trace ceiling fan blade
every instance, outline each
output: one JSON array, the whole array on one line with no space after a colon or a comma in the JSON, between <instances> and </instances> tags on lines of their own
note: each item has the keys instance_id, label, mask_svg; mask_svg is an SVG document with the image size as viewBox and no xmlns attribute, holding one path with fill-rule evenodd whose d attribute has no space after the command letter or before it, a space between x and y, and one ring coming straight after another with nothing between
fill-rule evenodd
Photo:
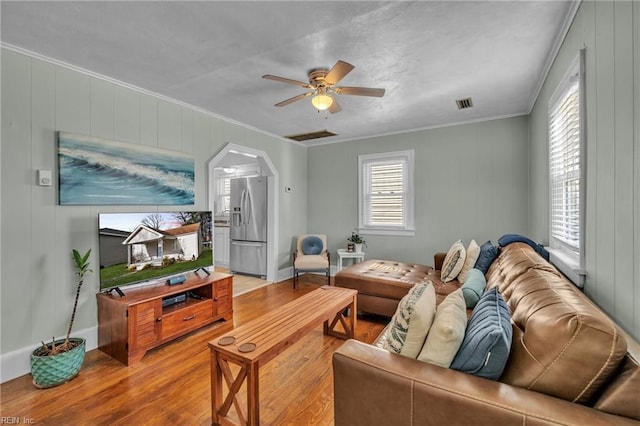
<instances>
[{"instance_id":1,"label":"ceiling fan blade","mask_svg":"<svg viewBox=\"0 0 640 426\"><path fill-rule=\"evenodd\" d=\"M263 75L262 78L277 81L296 85L305 88L312 88L312 86L307 83L296 80L286 78L267 74L268 75Z\"/></svg>"},{"instance_id":2,"label":"ceiling fan blade","mask_svg":"<svg viewBox=\"0 0 640 426\"><path fill-rule=\"evenodd\" d=\"M333 101L331 105L328 109L329 112L333 114L337 113L341 111L341 107L337 100L335 96L331 98L333 98Z\"/></svg>"},{"instance_id":3,"label":"ceiling fan blade","mask_svg":"<svg viewBox=\"0 0 640 426\"><path fill-rule=\"evenodd\" d=\"M339 60L327 74L324 79L329 85L335 85L351 71L354 69L354 66L346 62Z\"/></svg>"},{"instance_id":4,"label":"ceiling fan blade","mask_svg":"<svg viewBox=\"0 0 640 426\"><path fill-rule=\"evenodd\" d=\"M308 92L306 93L300 94L296 96L290 98L276 104L275 105L275 106L280 107L288 105L292 103L310 96L314 93L312 92Z\"/></svg>"},{"instance_id":5,"label":"ceiling fan blade","mask_svg":"<svg viewBox=\"0 0 640 426\"><path fill-rule=\"evenodd\" d=\"M385 93L385 89L376 88L354 87L349 87L345 86L343 87L337 87L334 89L336 93L343 95L354 95L363 96L382 97Z\"/></svg>"}]
</instances>

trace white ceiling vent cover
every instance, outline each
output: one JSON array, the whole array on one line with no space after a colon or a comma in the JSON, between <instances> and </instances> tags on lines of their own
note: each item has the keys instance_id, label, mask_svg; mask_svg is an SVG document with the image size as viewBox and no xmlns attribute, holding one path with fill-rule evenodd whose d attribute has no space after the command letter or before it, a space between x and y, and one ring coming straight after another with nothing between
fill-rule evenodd
<instances>
[{"instance_id":1,"label":"white ceiling vent cover","mask_svg":"<svg viewBox=\"0 0 640 426\"><path fill-rule=\"evenodd\" d=\"M461 110L473 107L473 103L471 98L470 97L456 100L456 104L459 110Z\"/></svg>"}]
</instances>

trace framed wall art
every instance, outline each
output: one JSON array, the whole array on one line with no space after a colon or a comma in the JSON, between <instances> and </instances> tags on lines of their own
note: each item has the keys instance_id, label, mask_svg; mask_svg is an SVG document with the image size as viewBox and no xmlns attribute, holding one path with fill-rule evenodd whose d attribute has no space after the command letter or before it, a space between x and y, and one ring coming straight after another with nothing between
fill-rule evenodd
<instances>
[{"instance_id":1,"label":"framed wall art","mask_svg":"<svg viewBox=\"0 0 640 426\"><path fill-rule=\"evenodd\" d=\"M59 195L58 201L60 205L187 205L194 204L194 158L179 152L64 132L58 132L58 173Z\"/></svg>"}]
</instances>

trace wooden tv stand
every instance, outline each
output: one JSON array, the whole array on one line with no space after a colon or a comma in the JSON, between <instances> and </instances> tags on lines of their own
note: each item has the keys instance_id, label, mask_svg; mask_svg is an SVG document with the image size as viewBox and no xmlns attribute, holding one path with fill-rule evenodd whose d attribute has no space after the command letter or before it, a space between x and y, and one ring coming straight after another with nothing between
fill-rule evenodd
<instances>
[{"instance_id":1,"label":"wooden tv stand","mask_svg":"<svg viewBox=\"0 0 640 426\"><path fill-rule=\"evenodd\" d=\"M100 350L127 365L137 363L145 354L149 350L199 328L222 319L228 321L233 319L233 275L214 272L210 275L202 277L192 273L184 283L172 286L160 284L122 290L126 296L121 297L115 293L97 293L98 309L98 345ZM163 299L171 298L186 293L186 301L163 307Z\"/></svg>"}]
</instances>

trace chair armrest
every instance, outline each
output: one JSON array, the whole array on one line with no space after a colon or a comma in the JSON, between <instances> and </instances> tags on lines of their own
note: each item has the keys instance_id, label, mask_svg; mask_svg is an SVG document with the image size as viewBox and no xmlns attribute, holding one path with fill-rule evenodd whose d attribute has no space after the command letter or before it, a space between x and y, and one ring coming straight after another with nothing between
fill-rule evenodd
<instances>
[{"instance_id":1,"label":"chair armrest","mask_svg":"<svg viewBox=\"0 0 640 426\"><path fill-rule=\"evenodd\" d=\"M628 418L607 414L594 409L546 395L404 357L355 340L348 340L333 354L335 426L366 426L393 419L394 426L459 424L537 425L546 424L615 425L640 423Z\"/></svg>"},{"instance_id":2,"label":"chair armrest","mask_svg":"<svg viewBox=\"0 0 640 426\"><path fill-rule=\"evenodd\" d=\"M434 254L434 269L437 270L441 270L447 253L439 252Z\"/></svg>"}]
</instances>

